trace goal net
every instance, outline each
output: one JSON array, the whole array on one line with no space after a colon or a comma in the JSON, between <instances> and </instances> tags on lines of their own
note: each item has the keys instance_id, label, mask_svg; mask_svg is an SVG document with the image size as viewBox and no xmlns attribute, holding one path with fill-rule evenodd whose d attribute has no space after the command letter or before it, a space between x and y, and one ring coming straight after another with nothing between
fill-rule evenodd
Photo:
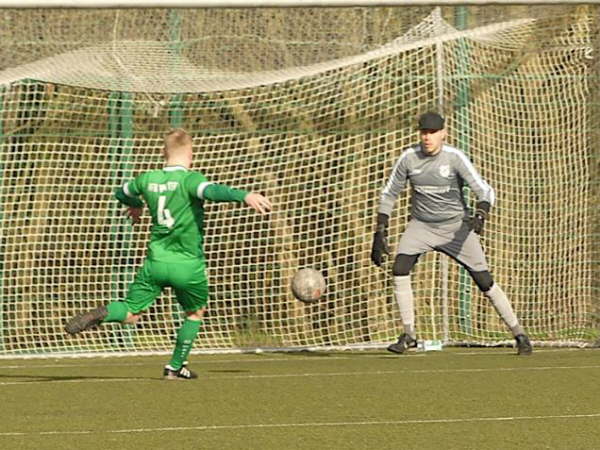
<instances>
[{"instance_id":1,"label":"goal net","mask_svg":"<svg viewBox=\"0 0 600 450\"><path fill-rule=\"evenodd\" d=\"M498 195L482 239L491 270L534 342L549 345L593 345L598 338L598 124L597 8L592 6L524 7L248 9L0 10L0 165L0 356L169 352L183 315L168 288L135 327L110 324L71 338L62 331L66 320L77 312L123 298L144 257L150 218L132 228L112 194L117 187L143 171L161 167L162 136L172 127L183 127L194 136L195 166L212 181L263 193L273 201L274 211L265 218L238 204L206 204L206 250L210 291L209 310L194 351L213 351L252 348L302 348L381 347L398 337L401 327L389 265L382 270L371 264L369 255L380 191L401 151L418 140L414 119L427 110L440 110L447 118L449 143L464 150ZM512 342L511 335L463 269L443 255L432 253L421 258L412 275L419 339L442 339L448 344L497 345ZM294 272L308 266L322 271L328 283L323 300L306 306L293 298L289 286ZM396 245L408 219L408 193L398 201L391 222L390 241Z\"/></svg>"}]
</instances>

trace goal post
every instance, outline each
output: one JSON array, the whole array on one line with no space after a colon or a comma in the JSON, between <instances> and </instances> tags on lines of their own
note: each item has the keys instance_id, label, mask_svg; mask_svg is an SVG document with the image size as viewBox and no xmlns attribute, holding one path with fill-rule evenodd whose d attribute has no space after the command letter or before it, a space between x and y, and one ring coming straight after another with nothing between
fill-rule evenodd
<instances>
[{"instance_id":1,"label":"goal post","mask_svg":"<svg viewBox=\"0 0 600 450\"><path fill-rule=\"evenodd\" d=\"M598 7L594 5L436 7L424 5L395 7L128 9L0 9L2 47L0 61L0 357L169 353L181 314L168 288L134 328L111 324L72 338L63 333L64 321L77 312L126 297L127 288L144 257L150 220L132 228L123 215L112 193L124 181L144 171L161 167L162 136L172 127L181 126L194 136L195 167L213 181L264 193L273 201L274 211L265 218L234 204L206 204L206 250L210 292L208 314L194 351L238 351L248 348L380 348L396 338L401 326L392 288L391 267L380 270L370 263L369 254L380 190L401 151L416 141L415 118L425 110L438 109L448 118L449 143L463 148L495 190L498 198L482 239L494 278L503 288L532 339L538 345L591 346L598 340L599 221L598 156ZM456 264L433 253L421 258L412 276L419 338L445 340L448 345L505 345L512 339L491 305ZM303 304L294 299L289 287L294 272L307 266L320 270L328 281L327 293L321 302ZM390 240L396 245L407 221L408 194L398 200L391 223Z\"/></svg>"}]
</instances>

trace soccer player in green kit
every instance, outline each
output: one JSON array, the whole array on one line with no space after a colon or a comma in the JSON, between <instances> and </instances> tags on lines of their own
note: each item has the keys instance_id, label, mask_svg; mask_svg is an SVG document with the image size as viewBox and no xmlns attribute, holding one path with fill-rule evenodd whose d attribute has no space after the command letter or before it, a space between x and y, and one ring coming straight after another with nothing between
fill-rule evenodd
<instances>
[{"instance_id":1,"label":"soccer player in green kit","mask_svg":"<svg viewBox=\"0 0 600 450\"><path fill-rule=\"evenodd\" d=\"M193 161L192 138L183 129L174 129L165 136L164 155L167 164L162 169L143 173L117 190L115 198L128 207L128 214L134 224L139 222L145 202L148 206L152 219L151 235L146 258L129 289L125 300L113 302L90 311L75 316L66 323L65 330L72 335L107 322L136 323L140 316L159 296L163 288L170 286L187 316L182 326L178 331L175 348L171 358L163 373L166 380L185 380L197 378L196 374L188 369L185 363L201 326L208 299L208 284L205 272L205 259L203 250L204 226L204 200L219 202L244 202L261 214L267 214L271 209L271 202L262 195L209 182L203 174L189 170Z\"/></svg>"}]
</instances>

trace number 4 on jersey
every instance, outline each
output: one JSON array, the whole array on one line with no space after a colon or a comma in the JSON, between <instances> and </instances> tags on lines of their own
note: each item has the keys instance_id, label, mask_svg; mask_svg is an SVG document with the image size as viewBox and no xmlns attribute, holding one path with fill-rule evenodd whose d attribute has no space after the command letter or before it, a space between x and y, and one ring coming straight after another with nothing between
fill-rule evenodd
<instances>
[{"instance_id":1,"label":"number 4 on jersey","mask_svg":"<svg viewBox=\"0 0 600 450\"><path fill-rule=\"evenodd\" d=\"M166 200L166 196L159 196L158 203L158 223L165 226L169 228L169 229L173 227L175 221L171 215L169 209L165 208Z\"/></svg>"}]
</instances>

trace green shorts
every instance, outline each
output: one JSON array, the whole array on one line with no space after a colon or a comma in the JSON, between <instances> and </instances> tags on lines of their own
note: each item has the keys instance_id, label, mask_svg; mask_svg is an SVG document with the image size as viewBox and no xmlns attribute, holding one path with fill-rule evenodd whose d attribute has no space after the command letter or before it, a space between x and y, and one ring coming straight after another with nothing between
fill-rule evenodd
<instances>
[{"instance_id":1,"label":"green shorts","mask_svg":"<svg viewBox=\"0 0 600 450\"><path fill-rule=\"evenodd\" d=\"M205 271L205 263L204 259L184 260L180 262L168 262L146 259L143 265L138 271L133 282L129 287L126 302L130 312L136 314L147 309L161 293L164 287L172 287L178 302L187 313L206 307L208 298L208 283Z\"/></svg>"}]
</instances>

